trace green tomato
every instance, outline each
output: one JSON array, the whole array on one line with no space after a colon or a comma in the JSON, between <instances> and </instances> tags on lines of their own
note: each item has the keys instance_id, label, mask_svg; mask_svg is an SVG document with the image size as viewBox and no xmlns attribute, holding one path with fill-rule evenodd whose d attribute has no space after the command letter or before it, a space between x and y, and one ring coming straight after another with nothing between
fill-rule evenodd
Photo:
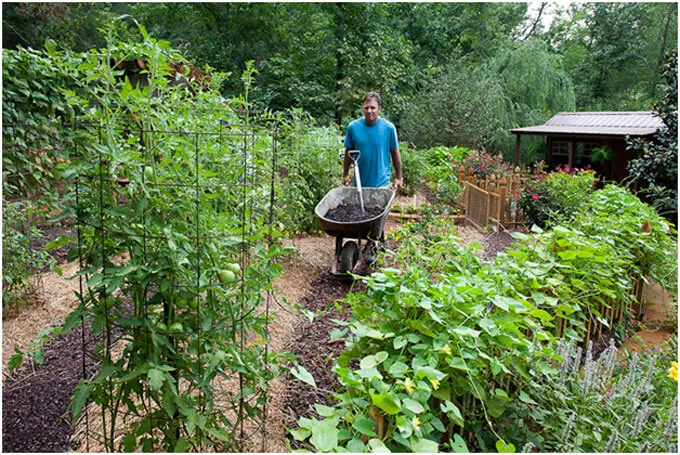
<instances>
[{"instance_id":1,"label":"green tomato","mask_svg":"<svg viewBox=\"0 0 680 455\"><path fill-rule=\"evenodd\" d=\"M144 171L145 180L148 181L152 181L154 178L154 172L153 167L149 166L145 166Z\"/></svg>"},{"instance_id":2,"label":"green tomato","mask_svg":"<svg viewBox=\"0 0 680 455\"><path fill-rule=\"evenodd\" d=\"M162 322L158 322L156 325L156 329L159 331L163 332L167 332L168 328L166 324Z\"/></svg>"},{"instance_id":3,"label":"green tomato","mask_svg":"<svg viewBox=\"0 0 680 455\"><path fill-rule=\"evenodd\" d=\"M184 330L184 328L182 324L178 322L174 322L169 328L169 331L174 333L175 332L183 332Z\"/></svg>"},{"instance_id":4,"label":"green tomato","mask_svg":"<svg viewBox=\"0 0 680 455\"><path fill-rule=\"evenodd\" d=\"M236 277L234 273L232 271L228 270L221 270L218 274L220 282L224 285L226 285L235 281Z\"/></svg>"},{"instance_id":5,"label":"green tomato","mask_svg":"<svg viewBox=\"0 0 680 455\"><path fill-rule=\"evenodd\" d=\"M230 263L226 265L227 269L236 275L240 274L241 270L239 263Z\"/></svg>"},{"instance_id":6,"label":"green tomato","mask_svg":"<svg viewBox=\"0 0 680 455\"><path fill-rule=\"evenodd\" d=\"M198 308L198 298L193 298L188 301L188 305L190 309L194 310Z\"/></svg>"}]
</instances>

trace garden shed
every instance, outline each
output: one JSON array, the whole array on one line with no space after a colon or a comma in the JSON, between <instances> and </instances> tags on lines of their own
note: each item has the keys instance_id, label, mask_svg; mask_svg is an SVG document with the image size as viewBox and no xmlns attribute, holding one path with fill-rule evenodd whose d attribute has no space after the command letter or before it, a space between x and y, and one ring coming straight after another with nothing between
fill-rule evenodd
<instances>
[{"instance_id":1,"label":"garden shed","mask_svg":"<svg viewBox=\"0 0 680 455\"><path fill-rule=\"evenodd\" d=\"M626 149L626 136L638 137L655 135L664 123L650 111L639 111L637 112L559 112L543 125L525 127L512 129L511 133L516 134L516 147L515 162L519 162L519 148L522 135L541 135L547 137L546 162L551 169L559 165L567 165L571 167L583 167L589 165L599 174L610 180L621 181L627 176L627 163L635 157L635 152Z\"/></svg>"}]
</instances>

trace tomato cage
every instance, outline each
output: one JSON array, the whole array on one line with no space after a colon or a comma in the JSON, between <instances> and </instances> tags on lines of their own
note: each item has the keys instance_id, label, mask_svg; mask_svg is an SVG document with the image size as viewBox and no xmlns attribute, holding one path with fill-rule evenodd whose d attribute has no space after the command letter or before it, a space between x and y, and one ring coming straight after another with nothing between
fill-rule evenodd
<instances>
[{"instance_id":1,"label":"tomato cage","mask_svg":"<svg viewBox=\"0 0 680 455\"><path fill-rule=\"evenodd\" d=\"M77 440L86 451L125 451L140 447L145 451L266 451L268 386L278 368L279 356L269 350L269 327L274 296L272 282L283 270L275 261L285 254L277 227L277 204L281 175L276 161L287 152L279 150L280 123L274 118L244 116L228 121L188 121L179 117L159 128L160 122L142 119L137 115L126 115L124 119L76 119L60 128L68 140L59 168L65 186L59 212L51 221L72 223L75 233L69 259L79 261L77 307L65 320L64 332L79 326L81 336L82 377L71 401Z\"/></svg>"}]
</instances>

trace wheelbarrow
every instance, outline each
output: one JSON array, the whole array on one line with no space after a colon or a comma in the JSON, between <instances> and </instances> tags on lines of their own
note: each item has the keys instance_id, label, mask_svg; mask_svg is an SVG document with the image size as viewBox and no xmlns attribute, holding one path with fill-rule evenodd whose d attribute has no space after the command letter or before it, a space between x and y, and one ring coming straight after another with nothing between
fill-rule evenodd
<instances>
[{"instance_id":1,"label":"wheelbarrow","mask_svg":"<svg viewBox=\"0 0 680 455\"><path fill-rule=\"evenodd\" d=\"M335 237L335 253L331 268L331 275L350 278L348 272L357 273L367 262L369 255L373 253L372 249L379 247L384 240L384 227L392 204L395 198L396 193L393 189L385 187L379 188L363 188L363 203L366 208L379 207L383 209L381 213L374 217L356 222L340 222L326 218L327 213L341 205L360 205L359 193L356 187L337 187L330 190L315 207L315 214L319 217L321 225L326 234ZM362 240L366 241L362 251ZM353 239L345 242L344 239Z\"/></svg>"}]
</instances>

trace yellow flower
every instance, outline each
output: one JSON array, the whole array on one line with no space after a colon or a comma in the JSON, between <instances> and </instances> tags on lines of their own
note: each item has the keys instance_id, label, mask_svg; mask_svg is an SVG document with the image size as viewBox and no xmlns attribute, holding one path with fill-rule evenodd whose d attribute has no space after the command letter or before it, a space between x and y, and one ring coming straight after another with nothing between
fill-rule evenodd
<instances>
[{"instance_id":1,"label":"yellow flower","mask_svg":"<svg viewBox=\"0 0 680 455\"><path fill-rule=\"evenodd\" d=\"M408 393L412 393L413 391L413 386L411 381L410 378L406 378L404 384L405 388Z\"/></svg>"},{"instance_id":2,"label":"yellow flower","mask_svg":"<svg viewBox=\"0 0 680 455\"><path fill-rule=\"evenodd\" d=\"M420 429L420 421L418 417L416 416L414 416L411 422L412 425L416 431L419 431Z\"/></svg>"},{"instance_id":3,"label":"yellow flower","mask_svg":"<svg viewBox=\"0 0 680 455\"><path fill-rule=\"evenodd\" d=\"M677 362L671 362L671 367L669 371L668 377L675 380L677 383L678 381L678 367Z\"/></svg>"},{"instance_id":4,"label":"yellow flower","mask_svg":"<svg viewBox=\"0 0 680 455\"><path fill-rule=\"evenodd\" d=\"M446 354L450 356L451 354L451 350L448 344L441 349L445 354Z\"/></svg>"},{"instance_id":5,"label":"yellow flower","mask_svg":"<svg viewBox=\"0 0 680 455\"><path fill-rule=\"evenodd\" d=\"M432 385L434 390L438 390L440 382L439 380L435 379L430 379L430 381Z\"/></svg>"}]
</instances>

